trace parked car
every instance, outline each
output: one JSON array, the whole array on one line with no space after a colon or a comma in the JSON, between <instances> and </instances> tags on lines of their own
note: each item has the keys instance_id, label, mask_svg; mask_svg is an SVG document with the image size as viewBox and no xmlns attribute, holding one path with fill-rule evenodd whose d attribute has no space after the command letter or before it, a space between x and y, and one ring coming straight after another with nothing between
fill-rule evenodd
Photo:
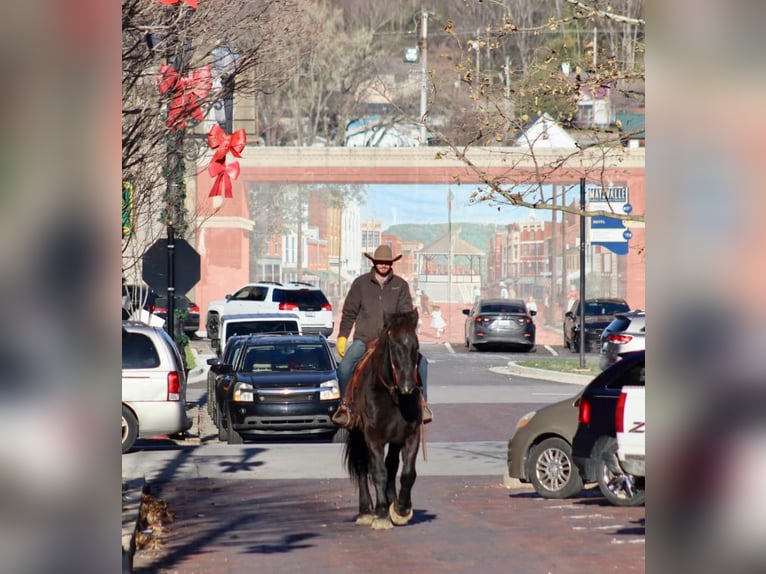
<instances>
[{"instance_id":1,"label":"parked car","mask_svg":"<svg viewBox=\"0 0 766 574\"><path fill-rule=\"evenodd\" d=\"M240 444L246 436L267 434L332 434L335 441L345 437L344 429L338 429L330 419L340 403L340 390L337 372L337 362L326 338L320 334L286 335L255 335L247 337L233 365L222 364L219 369L222 376L218 383L217 392L219 438L231 444Z\"/></svg>"},{"instance_id":2,"label":"parked car","mask_svg":"<svg viewBox=\"0 0 766 574\"><path fill-rule=\"evenodd\" d=\"M122 326L122 453L128 452L133 446L137 438L147 438L157 435L172 435L182 433L191 427L192 422L186 413L186 377L181 356L175 342L162 328L131 321L123 321Z\"/></svg>"},{"instance_id":3,"label":"parked car","mask_svg":"<svg viewBox=\"0 0 766 574\"><path fill-rule=\"evenodd\" d=\"M295 282L284 284L277 282L259 282L245 285L230 295L226 295L225 300L214 301L209 304L206 317L206 327L209 338L217 337L217 331L222 315L250 313L286 312L299 314L302 328L305 333L319 333L328 337L332 334L334 327L332 307L321 289L311 284Z\"/></svg>"},{"instance_id":4,"label":"parked car","mask_svg":"<svg viewBox=\"0 0 766 574\"><path fill-rule=\"evenodd\" d=\"M218 356L207 359L207 363L209 367L207 378L207 409L213 423L217 425L219 407L217 397L217 388L222 376L221 370L221 366L225 364L230 366L234 364L245 340L247 339L248 335L236 335L229 338L221 356Z\"/></svg>"},{"instance_id":5,"label":"parked car","mask_svg":"<svg viewBox=\"0 0 766 574\"><path fill-rule=\"evenodd\" d=\"M158 294L146 285L123 284L122 288L123 304L123 320L140 320L148 324L153 324L150 317L152 314L164 322L167 317L167 296ZM176 295L175 302L176 309L186 310L186 315L183 322L183 332L192 337L200 327L200 310L198 306L184 295ZM141 311L145 312L142 316Z\"/></svg>"},{"instance_id":6,"label":"parked car","mask_svg":"<svg viewBox=\"0 0 766 574\"><path fill-rule=\"evenodd\" d=\"M199 306L184 295L176 295L175 300L175 309L185 311L185 315L183 319L183 331L192 338L200 328L200 310ZM153 313L164 320L167 318L167 296L156 296L154 303Z\"/></svg>"},{"instance_id":7,"label":"parked car","mask_svg":"<svg viewBox=\"0 0 766 574\"><path fill-rule=\"evenodd\" d=\"M302 328L298 314L292 313L252 313L250 314L242 314L224 315L220 321L219 336L211 339L211 346L220 357L222 347L225 347L226 343L232 336L256 334L302 334Z\"/></svg>"},{"instance_id":8,"label":"parked car","mask_svg":"<svg viewBox=\"0 0 766 574\"><path fill-rule=\"evenodd\" d=\"M507 459L508 475L525 483L531 482L537 493L544 498L569 498L581 492L583 488L583 481L571 455L571 442L577 428L580 392L576 395L525 414L518 422L514 433L508 443Z\"/></svg>"},{"instance_id":9,"label":"parked car","mask_svg":"<svg viewBox=\"0 0 766 574\"><path fill-rule=\"evenodd\" d=\"M631 475L623 471L618 462L615 418L618 398L624 386L645 386L645 350L624 354L621 359L596 376L583 390L579 404L577 429L572 440L572 456L584 481L597 481L602 494L615 505L628 506L636 506L644 503L644 478Z\"/></svg>"},{"instance_id":10,"label":"parked car","mask_svg":"<svg viewBox=\"0 0 766 574\"><path fill-rule=\"evenodd\" d=\"M600 346L601 334L611 321L616 313L626 312L631 309L624 299L614 298L596 298L584 300L584 338L586 351L598 350ZM575 300L570 308L565 314L563 330L564 347L569 349L573 352L579 352L581 332L580 324L580 300Z\"/></svg>"},{"instance_id":11,"label":"parked car","mask_svg":"<svg viewBox=\"0 0 766 574\"><path fill-rule=\"evenodd\" d=\"M605 369L609 365L617 361L622 353L645 349L645 310L634 310L624 313L617 313L614 318L604 330L601 337L600 362L601 369Z\"/></svg>"},{"instance_id":12,"label":"parked car","mask_svg":"<svg viewBox=\"0 0 766 574\"><path fill-rule=\"evenodd\" d=\"M526 351L534 350L536 329L532 316L536 315L536 311L528 311L525 301L518 299L480 299L469 309L463 309L463 314L467 316L464 333L466 347L471 351L487 345L512 345L520 347Z\"/></svg>"}]
</instances>

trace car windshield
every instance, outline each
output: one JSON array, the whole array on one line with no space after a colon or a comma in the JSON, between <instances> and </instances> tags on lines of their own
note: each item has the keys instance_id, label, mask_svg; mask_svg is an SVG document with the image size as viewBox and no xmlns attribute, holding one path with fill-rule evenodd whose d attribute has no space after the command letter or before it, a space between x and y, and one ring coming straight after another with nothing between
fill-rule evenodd
<instances>
[{"instance_id":1,"label":"car windshield","mask_svg":"<svg viewBox=\"0 0 766 574\"><path fill-rule=\"evenodd\" d=\"M297 321L293 319L287 319L285 320L257 321L247 321L226 323L225 327L224 340L228 341L229 338L236 335L246 335L276 333L299 333Z\"/></svg>"},{"instance_id":2,"label":"car windshield","mask_svg":"<svg viewBox=\"0 0 766 574\"><path fill-rule=\"evenodd\" d=\"M299 371L319 371L324 372L332 370L331 361L326 349L321 343L305 343L293 344L266 344L252 345L243 350L244 356L242 371L248 372L269 371L286 372Z\"/></svg>"},{"instance_id":3,"label":"car windshield","mask_svg":"<svg viewBox=\"0 0 766 574\"><path fill-rule=\"evenodd\" d=\"M629 307L625 304L610 302L586 302L585 307L585 314L591 316L610 316L616 313L628 311Z\"/></svg>"},{"instance_id":4,"label":"car windshield","mask_svg":"<svg viewBox=\"0 0 766 574\"><path fill-rule=\"evenodd\" d=\"M487 304L481 306L480 313L494 313L517 314L526 314L526 309L514 305L500 304Z\"/></svg>"}]
</instances>

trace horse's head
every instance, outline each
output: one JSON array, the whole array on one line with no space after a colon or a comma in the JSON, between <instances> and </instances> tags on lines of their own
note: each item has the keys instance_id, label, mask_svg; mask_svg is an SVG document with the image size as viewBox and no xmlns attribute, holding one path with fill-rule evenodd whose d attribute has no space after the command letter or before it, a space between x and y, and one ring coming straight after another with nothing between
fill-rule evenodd
<instances>
[{"instance_id":1,"label":"horse's head","mask_svg":"<svg viewBox=\"0 0 766 574\"><path fill-rule=\"evenodd\" d=\"M419 344L416 333L418 320L418 313L416 309L411 312L401 313L387 316L381 339L387 348L387 363L384 367L389 373L394 387L400 394L408 395L414 392L417 387L418 354Z\"/></svg>"}]
</instances>

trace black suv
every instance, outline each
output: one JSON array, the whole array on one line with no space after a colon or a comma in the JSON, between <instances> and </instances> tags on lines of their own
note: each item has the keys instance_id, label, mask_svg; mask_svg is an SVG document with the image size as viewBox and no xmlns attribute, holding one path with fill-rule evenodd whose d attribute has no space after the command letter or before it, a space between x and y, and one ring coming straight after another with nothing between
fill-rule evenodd
<instances>
[{"instance_id":1,"label":"black suv","mask_svg":"<svg viewBox=\"0 0 766 574\"><path fill-rule=\"evenodd\" d=\"M600 350L601 335L604 329L611 323L615 314L629 311L630 307L625 300L617 298L596 298L584 300L584 321L585 327L584 331L585 351ZM572 352L579 352L581 332L580 324L580 300L576 300L565 314L563 329L564 348L569 348Z\"/></svg>"},{"instance_id":2,"label":"black suv","mask_svg":"<svg viewBox=\"0 0 766 574\"><path fill-rule=\"evenodd\" d=\"M244 337L233 364L224 363L214 367L220 375L216 382L217 425L219 429L219 438L231 444L240 444L247 435L302 434L333 434L335 441L344 438L330 419L340 403L340 391L337 372L337 361L327 340L322 334L306 335L284 335L255 335Z\"/></svg>"},{"instance_id":3,"label":"black suv","mask_svg":"<svg viewBox=\"0 0 766 574\"><path fill-rule=\"evenodd\" d=\"M585 388L579 401L578 426L572 441L572 456L585 482L597 481L602 494L613 504L623 506L636 506L644 503L644 478L631 476L622 470L617 459L616 423L615 419L617 402L623 386L645 386L645 350L622 354L621 360L611 365L591 381Z\"/></svg>"}]
</instances>

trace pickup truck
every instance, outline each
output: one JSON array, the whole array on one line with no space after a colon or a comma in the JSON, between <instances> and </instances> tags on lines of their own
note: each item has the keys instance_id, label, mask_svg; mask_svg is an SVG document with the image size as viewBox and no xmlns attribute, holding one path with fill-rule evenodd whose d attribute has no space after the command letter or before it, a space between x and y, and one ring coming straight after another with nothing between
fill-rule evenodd
<instances>
[{"instance_id":1,"label":"pickup truck","mask_svg":"<svg viewBox=\"0 0 766 574\"><path fill-rule=\"evenodd\" d=\"M617 445L617 452L620 465L624 471L635 476L645 477L645 386L624 386L618 399L615 417Z\"/></svg>"}]
</instances>

